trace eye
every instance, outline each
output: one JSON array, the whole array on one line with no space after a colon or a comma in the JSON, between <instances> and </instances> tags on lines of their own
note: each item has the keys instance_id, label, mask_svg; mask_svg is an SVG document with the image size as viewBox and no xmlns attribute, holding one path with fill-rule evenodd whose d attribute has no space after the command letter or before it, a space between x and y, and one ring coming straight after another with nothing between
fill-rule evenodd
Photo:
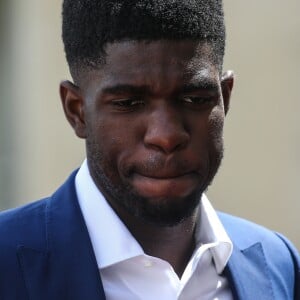
<instances>
[{"instance_id":1,"label":"eye","mask_svg":"<svg viewBox=\"0 0 300 300\"><path fill-rule=\"evenodd\" d=\"M119 109L124 109L122 110L130 109L128 110L140 107L144 105L144 101L140 99L136 98L130 98L126 99L120 99L112 101L113 106L114 106Z\"/></svg>"},{"instance_id":2,"label":"eye","mask_svg":"<svg viewBox=\"0 0 300 300\"><path fill-rule=\"evenodd\" d=\"M215 104L216 104L217 98L218 97L208 96L183 96L181 99L181 101L188 105L191 105L195 107L204 107L211 106Z\"/></svg>"}]
</instances>

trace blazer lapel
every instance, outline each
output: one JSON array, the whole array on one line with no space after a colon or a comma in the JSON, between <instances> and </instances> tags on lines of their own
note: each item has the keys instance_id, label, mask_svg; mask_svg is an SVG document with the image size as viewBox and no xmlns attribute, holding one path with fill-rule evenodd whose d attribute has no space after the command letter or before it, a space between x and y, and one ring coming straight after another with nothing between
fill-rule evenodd
<instances>
[{"instance_id":1,"label":"blazer lapel","mask_svg":"<svg viewBox=\"0 0 300 300\"><path fill-rule=\"evenodd\" d=\"M234 249L232 255L224 272L230 282L234 295L234 299L247 300L259 299L270 300L275 299L273 293L271 282L268 275L268 271L261 243L257 243L241 251L234 244Z\"/></svg>"},{"instance_id":2,"label":"blazer lapel","mask_svg":"<svg viewBox=\"0 0 300 300\"><path fill-rule=\"evenodd\" d=\"M30 249L25 246L20 247L18 251L18 255L29 297L30 300L80 300L84 299L95 300L105 300L105 296L92 246L84 220L79 207L75 190L74 179L76 174L74 172L69 179L48 201L46 211L45 221L47 229L47 249L41 250Z\"/></svg>"}]
</instances>

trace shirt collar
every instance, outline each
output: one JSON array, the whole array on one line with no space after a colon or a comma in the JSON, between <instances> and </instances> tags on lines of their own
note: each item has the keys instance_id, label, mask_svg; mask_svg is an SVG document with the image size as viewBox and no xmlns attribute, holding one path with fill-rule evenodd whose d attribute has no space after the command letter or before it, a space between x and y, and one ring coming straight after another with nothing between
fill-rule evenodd
<instances>
[{"instance_id":1,"label":"shirt collar","mask_svg":"<svg viewBox=\"0 0 300 300\"><path fill-rule=\"evenodd\" d=\"M107 202L95 184L89 172L87 161L85 159L75 178L75 185L79 203L91 240L99 269L101 269L122 261L141 255L145 254L142 248ZM206 196L203 194L200 204L199 217L195 233L197 248L199 248L204 244L212 244L211 250L216 269L219 274L223 271L231 255L233 246L228 236L215 211ZM113 229L113 236L111 229Z\"/></svg>"},{"instance_id":2,"label":"shirt collar","mask_svg":"<svg viewBox=\"0 0 300 300\"><path fill-rule=\"evenodd\" d=\"M75 178L75 185L79 203L89 234L99 269L101 269L119 262L145 253L144 251L114 211L107 202L95 184L89 172L87 161L85 159Z\"/></svg>"},{"instance_id":3,"label":"shirt collar","mask_svg":"<svg viewBox=\"0 0 300 300\"><path fill-rule=\"evenodd\" d=\"M225 267L232 253L233 247L232 241L230 239L216 212L207 198L205 194L203 194L201 199L199 213L200 215L198 219L199 221L197 224L195 235L197 247L199 247L204 244L212 244L211 250L213 258L218 274L221 274Z\"/></svg>"}]
</instances>

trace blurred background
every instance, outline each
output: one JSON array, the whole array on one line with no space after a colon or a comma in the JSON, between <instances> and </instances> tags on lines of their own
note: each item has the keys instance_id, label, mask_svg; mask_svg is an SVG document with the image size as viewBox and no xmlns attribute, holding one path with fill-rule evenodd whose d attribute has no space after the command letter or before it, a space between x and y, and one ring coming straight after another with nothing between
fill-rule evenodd
<instances>
[{"instance_id":1,"label":"blurred background","mask_svg":"<svg viewBox=\"0 0 300 300\"><path fill-rule=\"evenodd\" d=\"M234 69L236 76L235 87L225 129L225 159L214 183L207 194L216 208L254 221L287 235L300 250L300 228L299 224L300 204L300 126L299 122L300 108L300 20L299 16L300 0L261 0L244 1L224 0L227 28L227 47L224 69ZM85 156L84 142L76 138L64 117L59 98L58 87L60 80L70 78L65 60L61 38L61 0L42 1L38 0L0 0L0 210L20 205L51 194L62 183L72 170L80 165Z\"/></svg>"}]
</instances>

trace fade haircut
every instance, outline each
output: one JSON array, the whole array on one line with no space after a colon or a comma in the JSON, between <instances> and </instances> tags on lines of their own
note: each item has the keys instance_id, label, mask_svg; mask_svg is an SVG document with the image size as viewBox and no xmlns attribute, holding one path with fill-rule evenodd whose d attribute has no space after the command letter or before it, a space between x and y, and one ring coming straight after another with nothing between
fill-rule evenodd
<instances>
[{"instance_id":1,"label":"fade haircut","mask_svg":"<svg viewBox=\"0 0 300 300\"><path fill-rule=\"evenodd\" d=\"M127 40L152 41L163 39L172 40L197 40L207 42L212 46L214 62L222 69L225 44L225 30L222 0L63 0L63 21L62 34L67 61L74 80L82 68L98 68L105 63L105 44Z\"/></svg>"}]
</instances>

